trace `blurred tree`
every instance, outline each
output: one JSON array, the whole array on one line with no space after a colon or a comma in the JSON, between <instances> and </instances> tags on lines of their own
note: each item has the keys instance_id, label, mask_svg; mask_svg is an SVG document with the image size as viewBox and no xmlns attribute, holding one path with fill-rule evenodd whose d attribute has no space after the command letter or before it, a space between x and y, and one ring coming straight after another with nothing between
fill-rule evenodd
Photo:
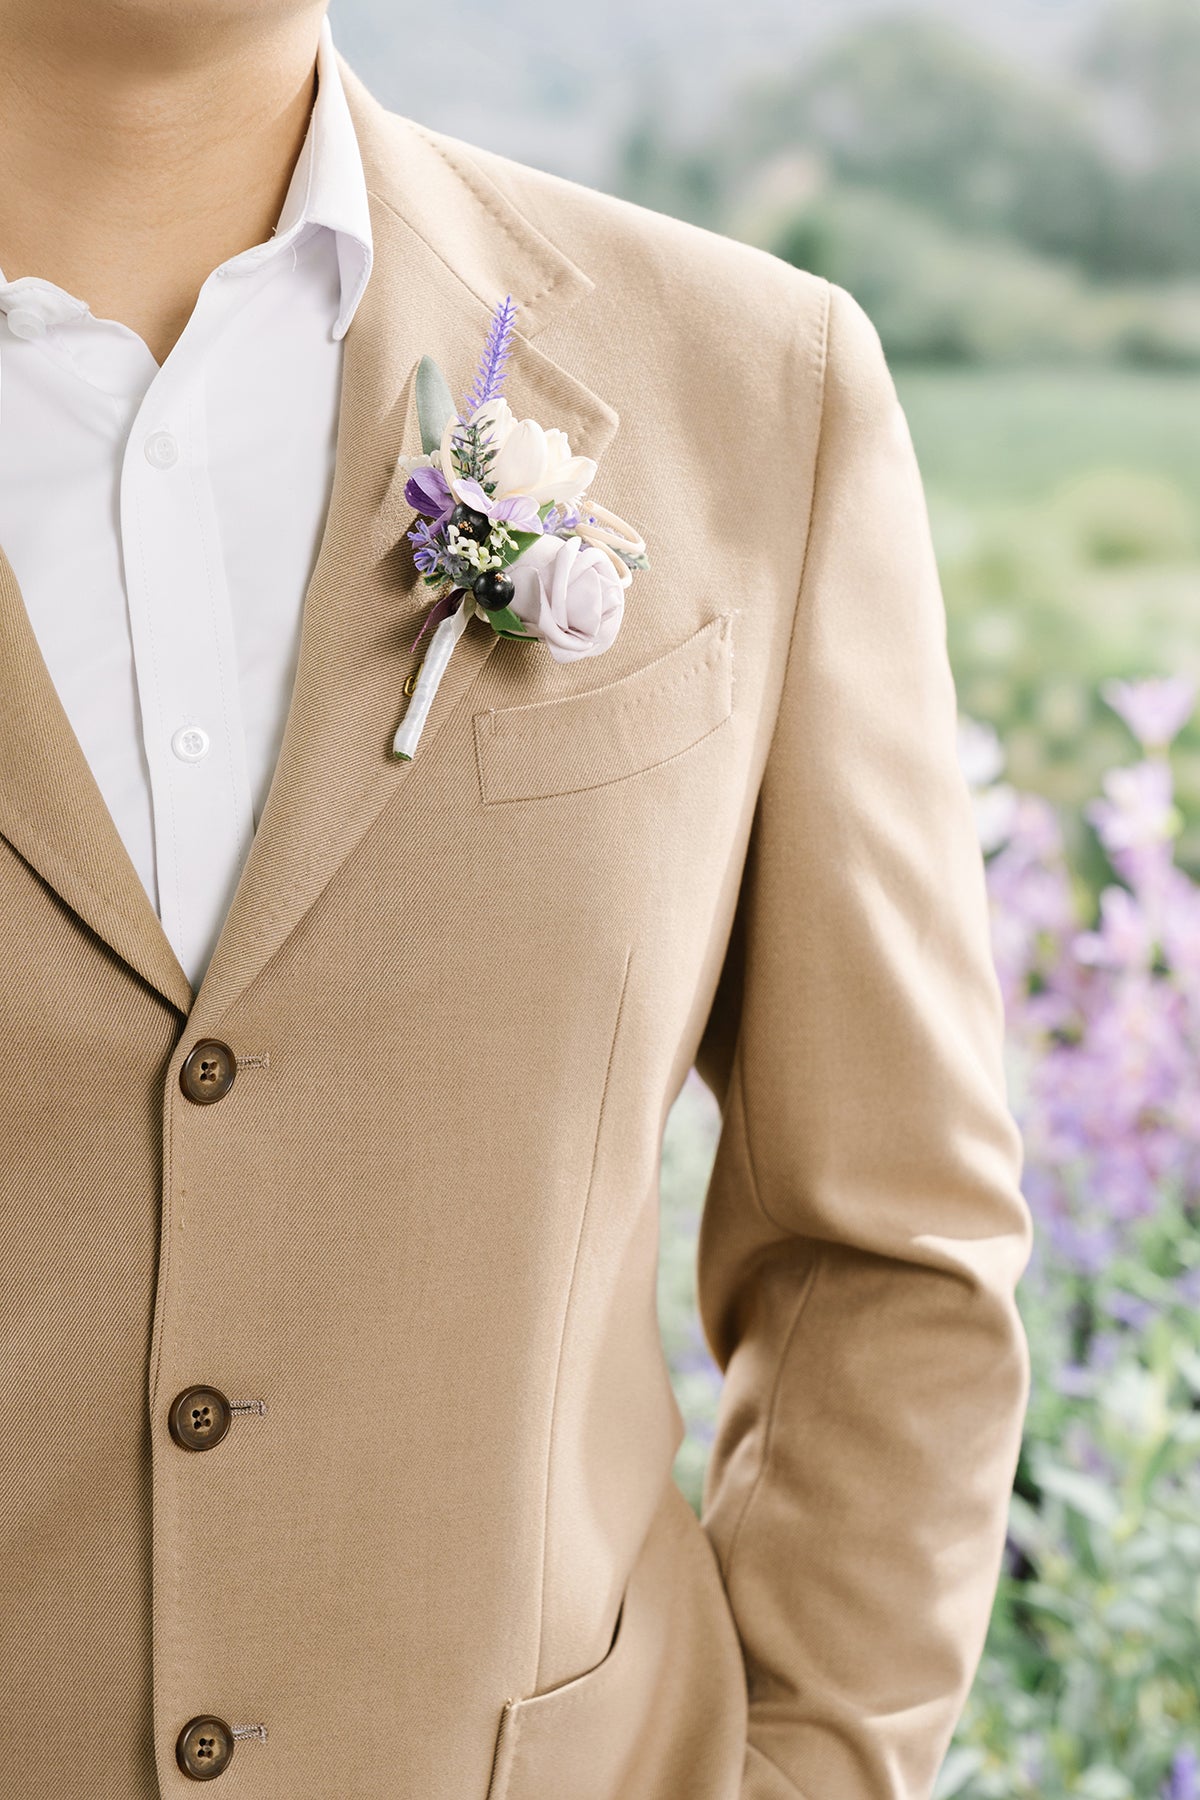
<instances>
[{"instance_id":1,"label":"blurred tree","mask_svg":"<svg viewBox=\"0 0 1200 1800\"><path fill-rule=\"evenodd\" d=\"M1110 224L1113 199L1112 166L1082 97L997 59L982 43L938 18L902 14L876 19L836 39L822 53L748 97L743 134L758 155L768 154L784 142L810 142L824 153L835 176L891 194L962 230L1011 236L1044 253L1083 261Z\"/></svg>"},{"instance_id":2,"label":"blurred tree","mask_svg":"<svg viewBox=\"0 0 1200 1800\"><path fill-rule=\"evenodd\" d=\"M1126 165L1123 179L1116 182L1112 229L1096 243L1090 262L1100 275L1134 273L1143 278L1200 271L1200 10L1193 0L1115 0L1104 12L1081 60L1084 74L1096 83L1110 106L1113 146Z\"/></svg>"},{"instance_id":3,"label":"blurred tree","mask_svg":"<svg viewBox=\"0 0 1200 1800\"><path fill-rule=\"evenodd\" d=\"M1200 11L1193 0L1116 0L1105 10L1082 60L1086 72L1136 107L1136 122L1143 141L1157 161L1200 156Z\"/></svg>"}]
</instances>

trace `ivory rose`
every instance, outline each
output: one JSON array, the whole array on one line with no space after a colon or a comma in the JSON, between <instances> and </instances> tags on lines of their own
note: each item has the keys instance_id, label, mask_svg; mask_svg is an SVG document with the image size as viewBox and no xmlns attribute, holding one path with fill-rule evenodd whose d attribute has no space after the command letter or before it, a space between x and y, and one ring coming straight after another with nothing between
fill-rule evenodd
<instances>
[{"instance_id":1,"label":"ivory rose","mask_svg":"<svg viewBox=\"0 0 1200 1800\"><path fill-rule=\"evenodd\" d=\"M488 468L487 480L494 485L495 502L516 495L528 496L538 508L549 501L572 502L580 498L596 474L598 464L591 458L573 455L566 434L557 428L547 430L532 419L517 420L505 399L497 398L476 409L469 423L485 425L497 453ZM449 484L457 490L457 479L452 477Z\"/></svg>"},{"instance_id":2,"label":"ivory rose","mask_svg":"<svg viewBox=\"0 0 1200 1800\"><path fill-rule=\"evenodd\" d=\"M611 557L605 551L574 536L561 537L552 534L541 538L506 569L515 589L510 610L543 640L555 661L563 662L602 652L612 644L620 625L624 606L624 585Z\"/></svg>"}]
</instances>

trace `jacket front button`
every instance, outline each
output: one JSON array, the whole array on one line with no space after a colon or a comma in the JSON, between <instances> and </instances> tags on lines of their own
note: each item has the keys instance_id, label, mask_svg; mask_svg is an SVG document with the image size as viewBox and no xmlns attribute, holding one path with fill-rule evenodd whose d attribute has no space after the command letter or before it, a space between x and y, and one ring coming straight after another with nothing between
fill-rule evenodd
<instances>
[{"instance_id":1,"label":"jacket front button","mask_svg":"<svg viewBox=\"0 0 1200 1800\"><path fill-rule=\"evenodd\" d=\"M221 1099L232 1087L236 1072L236 1059L228 1044L216 1039L202 1039L195 1044L181 1065L180 1081L183 1092L191 1100L200 1104L208 1104Z\"/></svg>"},{"instance_id":2,"label":"jacket front button","mask_svg":"<svg viewBox=\"0 0 1200 1800\"><path fill-rule=\"evenodd\" d=\"M169 1428L173 1438L181 1447L197 1451L209 1449L222 1441L228 1432L232 1415L230 1404L221 1391L205 1386L195 1386L182 1391L172 1403L168 1417Z\"/></svg>"},{"instance_id":3,"label":"jacket front button","mask_svg":"<svg viewBox=\"0 0 1200 1800\"><path fill-rule=\"evenodd\" d=\"M178 1736L176 1747L177 1762L185 1774L197 1780L208 1780L220 1775L229 1765L233 1755L235 1742L231 1727L222 1719L213 1715L201 1715L190 1720Z\"/></svg>"}]
</instances>

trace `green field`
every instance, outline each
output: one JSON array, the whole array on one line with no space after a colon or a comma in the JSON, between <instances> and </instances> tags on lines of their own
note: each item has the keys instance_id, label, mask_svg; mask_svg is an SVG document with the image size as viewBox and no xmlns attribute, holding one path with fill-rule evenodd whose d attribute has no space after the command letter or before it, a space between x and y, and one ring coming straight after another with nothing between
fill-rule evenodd
<instances>
[{"instance_id":1,"label":"green field","mask_svg":"<svg viewBox=\"0 0 1200 1800\"><path fill-rule=\"evenodd\" d=\"M1105 875L1078 815L1107 768L1134 755L1130 739L1098 694L1103 679L1189 673L1200 680L1200 377L1105 368L1091 370L900 369L895 373L925 481L948 614L950 648L962 710L995 726L1007 745L1010 779L1062 805L1080 868L1098 882ZM1200 872L1200 725L1194 719L1177 746L1175 761L1180 801L1187 823L1179 860Z\"/></svg>"},{"instance_id":2,"label":"green field","mask_svg":"<svg viewBox=\"0 0 1200 1800\"><path fill-rule=\"evenodd\" d=\"M1090 370L919 369L897 367L896 384L907 413L926 482L962 503L1035 502L1063 479L1099 468L1124 469L1168 479L1187 495L1200 521L1200 375L1142 372L1102 367Z\"/></svg>"}]
</instances>

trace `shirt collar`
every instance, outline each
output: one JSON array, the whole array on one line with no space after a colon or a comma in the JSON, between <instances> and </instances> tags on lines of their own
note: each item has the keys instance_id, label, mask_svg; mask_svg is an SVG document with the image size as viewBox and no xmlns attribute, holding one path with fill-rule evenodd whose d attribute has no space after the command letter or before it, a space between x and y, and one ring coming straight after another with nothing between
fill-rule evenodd
<instances>
[{"instance_id":1,"label":"shirt collar","mask_svg":"<svg viewBox=\"0 0 1200 1800\"><path fill-rule=\"evenodd\" d=\"M311 223L334 231L340 276L340 305L333 329L334 338L344 337L362 296L371 270L373 251L369 199L360 151L337 64L329 19L322 17L316 60L317 90L308 129L288 187L272 242L290 241Z\"/></svg>"}]
</instances>

